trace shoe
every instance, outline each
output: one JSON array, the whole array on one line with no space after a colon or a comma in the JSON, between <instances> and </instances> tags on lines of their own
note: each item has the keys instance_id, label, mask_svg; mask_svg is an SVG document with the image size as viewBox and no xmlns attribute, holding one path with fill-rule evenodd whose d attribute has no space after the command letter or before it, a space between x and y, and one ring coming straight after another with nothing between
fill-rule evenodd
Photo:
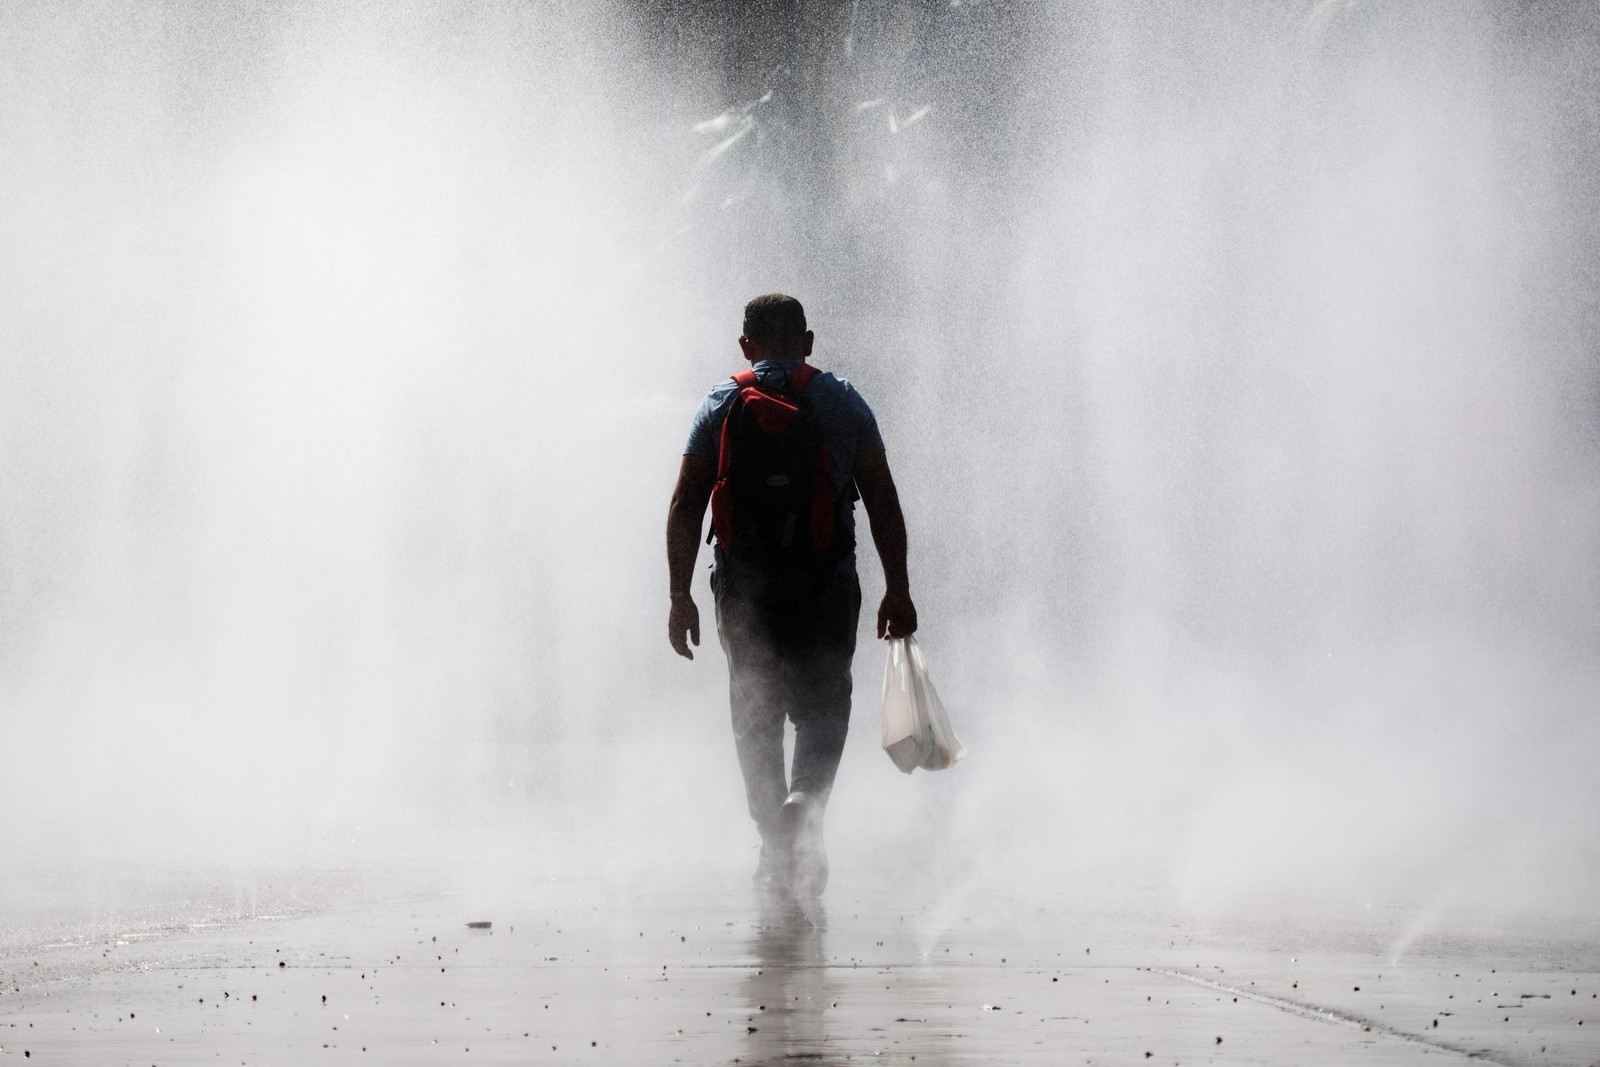
<instances>
[{"instance_id":1,"label":"shoe","mask_svg":"<svg viewBox=\"0 0 1600 1067\"><path fill-rule=\"evenodd\" d=\"M789 845L788 885L797 898L815 898L820 896L828 881L828 865L822 836L823 808L815 797L801 790L790 794L780 811L780 826Z\"/></svg>"}]
</instances>

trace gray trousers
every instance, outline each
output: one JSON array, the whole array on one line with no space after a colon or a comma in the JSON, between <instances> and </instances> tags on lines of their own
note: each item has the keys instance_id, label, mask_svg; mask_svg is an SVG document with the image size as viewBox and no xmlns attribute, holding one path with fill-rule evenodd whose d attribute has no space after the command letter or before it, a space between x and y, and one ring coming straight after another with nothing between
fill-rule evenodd
<instances>
[{"instance_id":1,"label":"gray trousers","mask_svg":"<svg viewBox=\"0 0 1600 1067\"><path fill-rule=\"evenodd\" d=\"M860 584L854 575L833 574L797 606L779 607L772 604L762 577L725 563L713 576L718 633L729 664L732 725L750 813L766 842L776 837L779 810L790 791L805 791L824 803L831 791L848 730L852 686L851 671L861 599ZM785 719L794 724L795 738L791 773L785 778L783 740Z\"/></svg>"}]
</instances>

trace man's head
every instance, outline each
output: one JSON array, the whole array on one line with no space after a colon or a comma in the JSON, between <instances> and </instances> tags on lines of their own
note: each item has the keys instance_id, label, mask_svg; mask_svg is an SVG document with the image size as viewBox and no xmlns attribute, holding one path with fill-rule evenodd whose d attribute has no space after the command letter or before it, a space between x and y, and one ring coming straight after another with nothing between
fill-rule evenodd
<instances>
[{"instance_id":1,"label":"man's head","mask_svg":"<svg viewBox=\"0 0 1600 1067\"><path fill-rule=\"evenodd\" d=\"M803 307L795 298L782 294L766 294L750 300L744 308L743 332L739 342L746 358L753 363L766 359L805 359L812 351L814 335L808 328Z\"/></svg>"}]
</instances>

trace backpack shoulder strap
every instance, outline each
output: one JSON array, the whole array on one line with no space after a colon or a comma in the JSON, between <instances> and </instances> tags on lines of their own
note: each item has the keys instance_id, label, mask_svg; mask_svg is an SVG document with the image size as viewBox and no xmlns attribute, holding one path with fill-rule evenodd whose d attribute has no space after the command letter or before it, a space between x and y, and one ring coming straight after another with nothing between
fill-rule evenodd
<instances>
[{"instance_id":1,"label":"backpack shoulder strap","mask_svg":"<svg viewBox=\"0 0 1600 1067\"><path fill-rule=\"evenodd\" d=\"M741 390L753 386L758 385L758 379L753 369L746 369L731 376L733 381L738 385Z\"/></svg>"}]
</instances>

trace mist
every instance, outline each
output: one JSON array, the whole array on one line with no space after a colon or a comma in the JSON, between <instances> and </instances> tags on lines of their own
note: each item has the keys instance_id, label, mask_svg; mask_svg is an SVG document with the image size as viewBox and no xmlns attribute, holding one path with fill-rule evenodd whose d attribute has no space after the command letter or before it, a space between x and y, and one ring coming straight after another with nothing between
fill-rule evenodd
<instances>
[{"instance_id":1,"label":"mist","mask_svg":"<svg viewBox=\"0 0 1600 1067\"><path fill-rule=\"evenodd\" d=\"M446 888L513 896L530 881L647 878L679 884L753 862L705 578L694 586L707 633L692 665L668 648L662 520L691 414L708 387L739 368L739 310L750 295L785 290L807 303L819 365L853 381L877 410L906 511L921 642L970 758L952 771L903 778L876 748L881 649L868 632L882 577L866 544L853 730L831 807L836 870L960 902L1002 885L1025 896L1157 884L1202 913L1259 896L1594 917L1600 736L1600 303L1598 18L1586 4L870 4L801 17L782 4L728 12L620 1L583 4L8 4L0 23L0 848L13 872L203 865L252 873L298 863L415 867Z\"/></svg>"}]
</instances>

